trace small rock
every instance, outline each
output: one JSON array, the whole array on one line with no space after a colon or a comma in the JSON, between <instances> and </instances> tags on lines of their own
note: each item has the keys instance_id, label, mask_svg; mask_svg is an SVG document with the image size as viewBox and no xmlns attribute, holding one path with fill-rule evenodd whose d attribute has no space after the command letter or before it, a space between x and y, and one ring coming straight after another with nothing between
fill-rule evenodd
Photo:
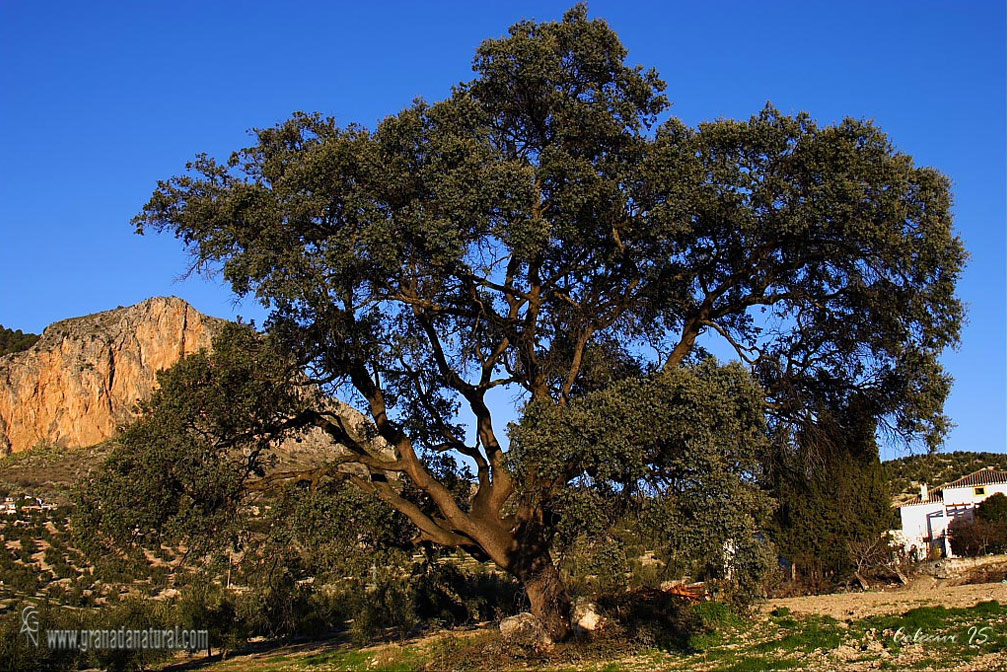
<instances>
[{"instance_id":1,"label":"small rock","mask_svg":"<svg viewBox=\"0 0 1007 672\"><path fill-rule=\"evenodd\" d=\"M593 632L603 627L606 623L606 619L598 613L597 605L592 602L584 600L578 600L574 607L572 620L575 628L584 631Z\"/></svg>"},{"instance_id":2,"label":"small rock","mask_svg":"<svg viewBox=\"0 0 1007 672\"><path fill-rule=\"evenodd\" d=\"M521 646L530 646L538 650L548 651L552 649L554 644L536 616L528 612L524 612L501 620L499 628L504 639L513 644Z\"/></svg>"}]
</instances>

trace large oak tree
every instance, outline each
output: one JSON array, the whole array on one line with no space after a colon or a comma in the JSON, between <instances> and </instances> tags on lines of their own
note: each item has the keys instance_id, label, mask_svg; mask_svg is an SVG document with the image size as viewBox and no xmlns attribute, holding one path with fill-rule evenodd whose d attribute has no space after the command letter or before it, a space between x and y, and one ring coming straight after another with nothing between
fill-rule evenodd
<instances>
[{"instance_id":1,"label":"large oak tree","mask_svg":"<svg viewBox=\"0 0 1007 672\"><path fill-rule=\"evenodd\" d=\"M938 445L949 424L941 410L951 382L938 357L958 340L963 311L954 289L966 256L952 226L949 180L934 169L916 167L872 122L850 119L829 127L767 107L747 121L717 120L691 127L666 115L665 85L654 71L625 65L627 51L609 26L577 6L559 22L522 22L477 48L473 80L459 85L441 103L418 102L369 129L302 112L275 127L255 131L255 142L223 162L201 155L184 175L160 183L135 223L137 229L173 232L193 252L195 268L220 271L238 295L253 294L273 310L266 327L309 377L369 418L368 432L347 427L329 408L302 409L281 428L313 424L330 433L370 477L352 477L410 519L426 542L467 549L510 572L525 584L534 610L557 638L567 634L569 601L550 555L550 500L572 484L620 494L689 483L696 470L680 457L701 446L742 478L752 472L748 453L772 430L776 437L797 436L821 411L855 401L892 437ZM475 466L474 496L460 497L442 483L428 457L444 450L465 456ZM509 452L486 399L492 389L519 392L524 415ZM700 365L704 333L729 343L743 366ZM433 503L426 511L398 493L402 478ZM464 423L471 422L475 439L467 443Z\"/></svg>"}]
</instances>

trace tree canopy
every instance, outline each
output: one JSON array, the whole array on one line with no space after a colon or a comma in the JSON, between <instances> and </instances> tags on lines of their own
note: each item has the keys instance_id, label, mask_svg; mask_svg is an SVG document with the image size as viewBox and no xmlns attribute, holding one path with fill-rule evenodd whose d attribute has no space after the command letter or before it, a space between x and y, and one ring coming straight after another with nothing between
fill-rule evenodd
<instances>
[{"instance_id":1,"label":"tree canopy","mask_svg":"<svg viewBox=\"0 0 1007 672\"><path fill-rule=\"evenodd\" d=\"M27 350L39 339L39 335L30 333L24 333L20 330L15 330L9 329L0 325L0 356Z\"/></svg>"},{"instance_id":2,"label":"tree canopy","mask_svg":"<svg viewBox=\"0 0 1007 672\"><path fill-rule=\"evenodd\" d=\"M952 228L950 180L932 168L916 167L873 122L851 119L822 127L805 114L785 115L770 105L745 121L722 119L691 127L667 114L666 86L655 71L626 65L627 51L609 26L578 5L557 22L524 21L477 48L473 80L456 85L445 101L416 103L370 128L300 112L284 123L254 131L254 143L223 161L200 155L183 175L161 182L134 222L136 229L172 232L193 252L193 268L221 272L238 295L252 294L272 310L265 328L309 378L367 415L375 436L360 437L323 412L313 417L372 474L368 486L420 528L422 539L483 554L525 582L535 608L562 635L565 598L551 568L547 501L564 488L584 483L628 493L649 481L661 486L688 482L692 447L703 448L713 468L739 481L753 477L748 458L770 433L787 446L826 411L855 403L894 438L938 446L949 425L941 410L951 382L938 357L957 343L964 310L954 291L966 255ZM431 457L447 451L469 458L478 481L471 501L455 497L431 467ZM523 415L510 461L486 395L499 386L519 394ZM697 338L705 332L726 340L749 372L708 362ZM429 515L404 501L385 476L398 473L434 503ZM391 449L391 456L373 451L374 438ZM465 422L474 427L474 441L466 441Z\"/></svg>"}]
</instances>

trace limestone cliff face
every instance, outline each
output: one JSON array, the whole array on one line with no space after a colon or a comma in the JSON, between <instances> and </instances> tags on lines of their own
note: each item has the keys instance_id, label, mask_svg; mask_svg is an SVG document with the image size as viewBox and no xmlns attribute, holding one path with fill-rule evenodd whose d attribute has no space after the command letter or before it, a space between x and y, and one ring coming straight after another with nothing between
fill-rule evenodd
<instances>
[{"instance_id":1,"label":"limestone cliff face","mask_svg":"<svg viewBox=\"0 0 1007 672\"><path fill-rule=\"evenodd\" d=\"M43 442L72 447L87 446L111 437L119 424L128 419L136 402L149 396L156 384L155 371L169 367L181 357L208 346L225 321L203 315L181 299L174 297L155 297L132 306L57 322L46 328L38 342L27 350L0 357L0 454L28 449Z\"/></svg>"}]
</instances>

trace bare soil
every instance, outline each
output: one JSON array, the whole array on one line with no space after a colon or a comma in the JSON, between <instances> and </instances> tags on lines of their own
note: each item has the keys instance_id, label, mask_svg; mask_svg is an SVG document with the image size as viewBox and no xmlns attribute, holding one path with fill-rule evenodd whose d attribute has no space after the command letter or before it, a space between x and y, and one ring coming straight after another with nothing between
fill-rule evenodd
<instances>
[{"instance_id":1,"label":"bare soil","mask_svg":"<svg viewBox=\"0 0 1007 672\"><path fill-rule=\"evenodd\" d=\"M768 613L780 607L789 608L794 614L830 616L839 620L866 618L874 615L897 614L922 606L943 606L949 608L967 608L984 601L995 600L1007 604L1007 583L973 583L977 579L993 575L998 576L1007 570L1007 558L1000 556L984 562L959 561L955 563L945 563L945 579L925 574L914 577L907 585L887 586L876 591L843 593L767 600L758 607L762 613Z\"/></svg>"}]
</instances>

